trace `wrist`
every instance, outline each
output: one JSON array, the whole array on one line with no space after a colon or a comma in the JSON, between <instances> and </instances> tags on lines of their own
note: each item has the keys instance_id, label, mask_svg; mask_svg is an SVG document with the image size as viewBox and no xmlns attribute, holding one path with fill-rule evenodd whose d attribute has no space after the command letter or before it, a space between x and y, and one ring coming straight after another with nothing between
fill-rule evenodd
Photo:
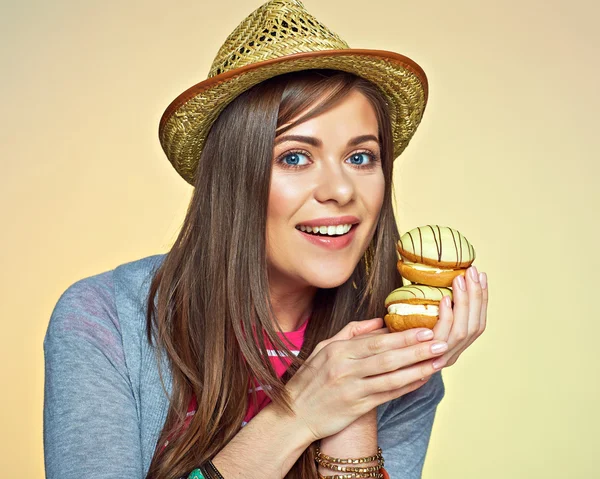
<instances>
[{"instance_id":1,"label":"wrist","mask_svg":"<svg viewBox=\"0 0 600 479\"><path fill-rule=\"evenodd\" d=\"M275 428L284 434L287 432L289 439L289 443L293 449L303 452L314 442L318 440L302 418L294 414L289 412L282 407L278 406L271 402L258 413L264 415L266 420L273 424Z\"/></svg>"},{"instance_id":2,"label":"wrist","mask_svg":"<svg viewBox=\"0 0 600 479\"><path fill-rule=\"evenodd\" d=\"M328 456L339 458L355 458L372 456L377 453L378 440L377 433L377 411L374 409L359 418L337 434L321 439L320 444L320 449L322 453ZM318 465L318 471L323 475L331 475L332 471ZM377 461L361 464L361 466L368 467L376 466Z\"/></svg>"},{"instance_id":3,"label":"wrist","mask_svg":"<svg viewBox=\"0 0 600 479\"><path fill-rule=\"evenodd\" d=\"M356 457L361 456L368 456L374 454L377 450L377 422L376 409L374 413L370 412L362 416L339 432L331 436L321 439L320 443L322 452L325 454L336 457L340 457L349 451L356 453Z\"/></svg>"},{"instance_id":4,"label":"wrist","mask_svg":"<svg viewBox=\"0 0 600 479\"><path fill-rule=\"evenodd\" d=\"M312 436L293 415L270 403L265 407L246 425L231 440L211 461L224 477L244 477L248 479L281 479L285 476L308 446L313 442Z\"/></svg>"}]
</instances>

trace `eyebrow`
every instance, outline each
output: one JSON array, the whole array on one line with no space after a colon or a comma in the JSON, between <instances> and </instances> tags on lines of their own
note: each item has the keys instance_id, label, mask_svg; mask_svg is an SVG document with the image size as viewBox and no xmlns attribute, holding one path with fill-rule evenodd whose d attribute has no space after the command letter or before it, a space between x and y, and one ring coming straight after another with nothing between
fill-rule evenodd
<instances>
[{"instance_id":1,"label":"eyebrow","mask_svg":"<svg viewBox=\"0 0 600 479\"><path fill-rule=\"evenodd\" d=\"M309 136L295 135L284 135L275 139L274 145L289 141L296 141L301 142L317 147L322 147L322 141L317 138ZM375 136L370 134L368 135L362 135L349 139L347 146L355 146L361 143L368 141L374 141L379 143L379 139Z\"/></svg>"}]
</instances>

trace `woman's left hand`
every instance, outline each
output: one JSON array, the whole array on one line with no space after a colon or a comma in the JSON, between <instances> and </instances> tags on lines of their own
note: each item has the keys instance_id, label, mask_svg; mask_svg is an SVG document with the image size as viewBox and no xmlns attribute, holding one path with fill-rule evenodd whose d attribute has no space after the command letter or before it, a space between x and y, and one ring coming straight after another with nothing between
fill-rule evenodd
<instances>
[{"instance_id":1,"label":"woman's left hand","mask_svg":"<svg viewBox=\"0 0 600 479\"><path fill-rule=\"evenodd\" d=\"M440 302L440 310L439 319L433 329L434 339L446 341L448 345L448 351L438 359L445 367L453 365L464 350L474 342L483 332L486 326L488 297L487 278L486 273L478 273L475 267L471 266L464 275L460 275L454 278L452 286L454 305L453 310L448 297Z\"/></svg>"}]
</instances>

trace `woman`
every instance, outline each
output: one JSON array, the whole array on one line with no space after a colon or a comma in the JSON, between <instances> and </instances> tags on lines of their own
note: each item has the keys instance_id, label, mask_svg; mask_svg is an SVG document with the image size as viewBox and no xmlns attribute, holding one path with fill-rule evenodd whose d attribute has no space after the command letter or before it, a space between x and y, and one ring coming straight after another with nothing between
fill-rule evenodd
<instances>
[{"instance_id":1,"label":"woman","mask_svg":"<svg viewBox=\"0 0 600 479\"><path fill-rule=\"evenodd\" d=\"M360 466L372 470L354 477L382 477L380 446L390 478L419 477L436 408L444 393L440 369L452 363L485 328L487 289L474 268L467 277L465 288L455 279L455 308L443 306L434 332L421 329L389 334L380 319L386 294L403 283L395 269L397 232L392 209L391 180L393 158L403 150L419 122L425 103L387 96L378 83L358 75L366 64L357 64L356 73L339 71L328 48L318 51L309 43L328 32L295 1L270 1L255 12L234 31L215 59L211 78L176 98L161 120L161 143L176 170L196 187L180 234L168 254L144 258L75 283L59 299L46 334L45 455L47 478L94 477L170 478L195 477L312 478L344 474L331 458L365 458ZM239 31L251 25L257 33L255 40L243 39L246 45L255 46L275 24L307 48L304 56L271 51L272 63L251 61L239 66ZM392 73L406 93L416 85ZM302 25L315 27L302 37ZM369 71L389 66L383 61Z\"/></svg>"}]
</instances>

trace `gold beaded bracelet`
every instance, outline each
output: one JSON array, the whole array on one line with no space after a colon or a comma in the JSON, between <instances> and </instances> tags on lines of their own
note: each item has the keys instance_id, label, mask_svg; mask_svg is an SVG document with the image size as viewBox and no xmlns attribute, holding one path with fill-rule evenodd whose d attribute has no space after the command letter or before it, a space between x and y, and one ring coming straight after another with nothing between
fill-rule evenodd
<instances>
[{"instance_id":1,"label":"gold beaded bracelet","mask_svg":"<svg viewBox=\"0 0 600 479\"><path fill-rule=\"evenodd\" d=\"M376 472L383 467L382 461L378 461L377 464L378 465L366 467L354 467L342 465L337 465L321 459L316 459L317 464L327 469L339 472L358 473L362 474L363 473Z\"/></svg>"},{"instance_id":2,"label":"gold beaded bracelet","mask_svg":"<svg viewBox=\"0 0 600 479\"><path fill-rule=\"evenodd\" d=\"M319 443L316 448L316 453L315 460L316 464L324 468L338 472L343 472L347 473L328 476L324 476L318 471L318 479L361 479L365 478L384 479L385 475L379 471L386 471L383 469L384 461L381 448L377 447L377 454L372 456L357 458L335 458L321 453ZM372 463L377 462L376 466L354 467L342 466L346 464L359 464Z\"/></svg>"},{"instance_id":3,"label":"gold beaded bracelet","mask_svg":"<svg viewBox=\"0 0 600 479\"><path fill-rule=\"evenodd\" d=\"M330 456L324 454L320 452L320 449L317 445L316 452L316 456L330 462L340 464L358 464L372 462L382 459L382 451L380 447L378 447L378 451L376 455L372 456L354 459L352 458L334 458Z\"/></svg>"},{"instance_id":4,"label":"gold beaded bracelet","mask_svg":"<svg viewBox=\"0 0 600 479\"><path fill-rule=\"evenodd\" d=\"M383 479L384 477L383 473L375 472L377 473L368 473L364 475L358 475L353 473L349 474L346 474L326 476L322 475L319 471L318 476L319 479L361 479L366 478Z\"/></svg>"}]
</instances>

